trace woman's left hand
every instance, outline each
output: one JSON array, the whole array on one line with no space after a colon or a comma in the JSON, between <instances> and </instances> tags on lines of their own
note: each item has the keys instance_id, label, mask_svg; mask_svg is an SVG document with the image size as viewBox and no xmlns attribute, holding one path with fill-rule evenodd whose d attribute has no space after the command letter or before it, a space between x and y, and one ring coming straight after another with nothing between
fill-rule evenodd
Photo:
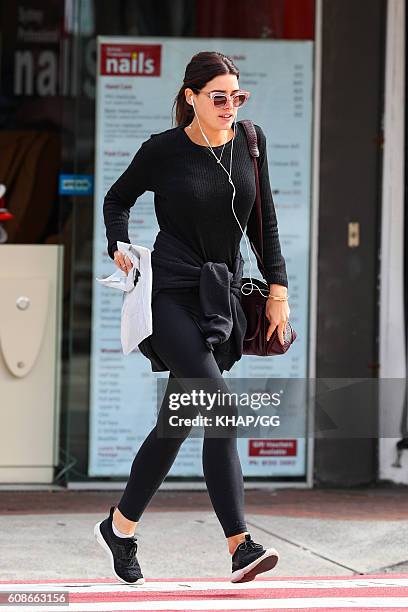
<instances>
[{"instance_id":1,"label":"woman's left hand","mask_svg":"<svg viewBox=\"0 0 408 612\"><path fill-rule=\"evenodd\" d=\"M284 335L287 322L289 318L290 309L287 301L282 301L274 300L269 298L266 302L265 314L270 323L267 333L266 339L269 340L276 327L278 328L278 336L282 346L284 343Z\"/></svg>"}]
</instances>

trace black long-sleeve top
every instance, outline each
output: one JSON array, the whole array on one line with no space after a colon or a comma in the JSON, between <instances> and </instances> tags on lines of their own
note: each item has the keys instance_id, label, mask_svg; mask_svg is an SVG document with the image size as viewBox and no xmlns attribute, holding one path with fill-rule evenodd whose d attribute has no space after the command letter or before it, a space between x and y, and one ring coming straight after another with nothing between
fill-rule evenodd
<instances>
[{"instance_id":1,"label":"black long-sleeve top","mask_svg":"<svg viewBox=\"0 0 408 612\"><path fill-rule=\"evenodd\" d=\"M154 206L159 227L171 233L201 255L204 261L224 262L232 272L235 257L239 249L242 233L231 208L232 187L225 172L218 164L208 147L193 143L181 125L150 136L141 146L128 167L106 193L103 209L109 255L112 259L118 240L129 243L128 224L130 209L138 197L146 191L154 191ZM259 125L254 124L257 133L259 152L259 174L263 224L265 280L270 284L279 284L288 287L285 261L281 253L276 214L269 179L265 134ZM236 190L234 209L243 229L247 226L251 210L255 203L256 192L254 170L243 126L238 123L233 148L232 177ZM229 170L231 139L225 146L222 158L223 165ZM223 145L212 148L219 158ZM248 256L244 247L243 256ZM256 263L256 259L251 251L251 256Z\"/></svg>"}]
</instances>

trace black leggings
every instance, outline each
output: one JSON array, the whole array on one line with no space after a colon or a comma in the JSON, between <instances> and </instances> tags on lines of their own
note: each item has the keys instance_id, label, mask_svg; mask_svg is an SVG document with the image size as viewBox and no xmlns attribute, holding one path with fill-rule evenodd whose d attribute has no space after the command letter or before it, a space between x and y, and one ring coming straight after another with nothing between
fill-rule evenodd
<instances>
[{"instance_id":1,"label":"black leggings","mask_svg":"<svg viewBox=\"0 0 408 612\"><path fill-rule=\"evenodd\" d=\"M160 291L152 301L153 331L151 341L154 349L169 369L169 378L172 382L171 393L179 386L180 392L190 392L188 381L183 380L179 383L178 378L198 378L213 379L214 391L230 392L212 351L207 347L202 333L197 324L199 309L199 299L198 288L187 291ZM169 411L168 386L160 408L156 425L150 432L139 449L132 464L129 479L118 506L122 514L131 521L138 521L150 500L166 476L175 460L181 445L191 431L191 427L177 427L177 437L158 437L158 421L172 415L193 417L200 412L208 416L205 407L188 406L175 411ZM202 463L207 488L214 509L226 537L247 531L244 515L244 488L242 471L237 448L236 436L216 437L207 435L207 428L204 428ZM224 405L222 415L227 410ZM231 406L231 414L236 414Z\"/></svg>"}]
</instances>

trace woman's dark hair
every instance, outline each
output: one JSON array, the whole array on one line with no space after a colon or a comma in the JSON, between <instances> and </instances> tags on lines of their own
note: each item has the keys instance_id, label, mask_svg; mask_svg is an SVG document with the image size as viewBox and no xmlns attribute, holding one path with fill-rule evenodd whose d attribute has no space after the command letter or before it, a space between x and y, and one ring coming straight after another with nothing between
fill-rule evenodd
<instances>
[{"instance_id":1,"label":"woman's dark hair","mask_svg":"<svg viewBox=\"0 0 408 612\"><path fill-rule=\"evenodd\" d=\"M232 74L239 78L239 71L230 57L218 52L212 51L201 51L193 56L186 68L183 83L174 101L172 111L176 107L175 117L177 125L187 126L191 122L194 116L194 111L191 105L186 101L185 94L185 89L190 88L196 93L205 86L205 84L217 76L228 74Z\"/></svg>"}]
</instances>

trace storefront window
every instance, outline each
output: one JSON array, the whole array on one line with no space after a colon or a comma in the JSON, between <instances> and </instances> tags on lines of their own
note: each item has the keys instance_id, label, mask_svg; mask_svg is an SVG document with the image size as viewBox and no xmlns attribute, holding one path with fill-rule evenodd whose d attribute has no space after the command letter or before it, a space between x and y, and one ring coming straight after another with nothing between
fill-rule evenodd
<instances>
[{"instance_id":1,"label":"storefront window","mask_svg":"<svg viewBox=\"0 0 408 612\"><path fill-rule=\"evenodd\" d=\"M247 0L220 2L212 1L170 0L157 3L145 0L52 0L0 3L3 27L1 34L1 97L0 182L8 183L8 204L15 217L6 224L10 243L59 243L64 245L63 327L60 462L57 483L92 480L111 481L127 477L133 455L156 419L150 388L142 384L153 379L149 363L121 355L123 369L137 367L133 377L141 390L133 416L129 410L118 419L107 416L115 430L127 430L129 451L119 433L113 443L115 459L103 463L97 441L103 431L94 424L101 418L96 405L103 391L115 397L114 387L103 381L97 367L101 336L96 333L95 315L96 275L102 270L108 273L112 262L94 248L100 245L103 178L95 166L95 142L106 145L106 121L96 117L97 104L104 104L97 86L97 48L114 37L115 44L158 44L175 69L170 72L163 69L161 81L155 83L157 127L151 117L135 136L135 152L147 133L171 128L171 104L181 83L186 62L196 50L218 50L231 55L241 72L240 84L254 91L253 104L241 118L251 118L262 126L267 136L270 175L280 226L281 241L290 277L294 326L302 331L302 342L285 361L266 370L261 361L246 362L235 375L242 377L307 377L307 284L309 249L310 190L314 17L313 0L260 0L256 12ZM275 461L252 470L246 462L248 479L305 480L306 452L304 438L298 461L281 470ZM197 439L188 441L168 477L200 480ZM153 193L146 192L132 212L131 230L142 214L154 232ZM120 413L132 392L114 399ZM122 386L129 378L115 380ZM147 104L142 91L139 102ZM246 257L244 241L241 254ZM298 225L293 229L294 214Z\"/></svg>"}]
</instances>

